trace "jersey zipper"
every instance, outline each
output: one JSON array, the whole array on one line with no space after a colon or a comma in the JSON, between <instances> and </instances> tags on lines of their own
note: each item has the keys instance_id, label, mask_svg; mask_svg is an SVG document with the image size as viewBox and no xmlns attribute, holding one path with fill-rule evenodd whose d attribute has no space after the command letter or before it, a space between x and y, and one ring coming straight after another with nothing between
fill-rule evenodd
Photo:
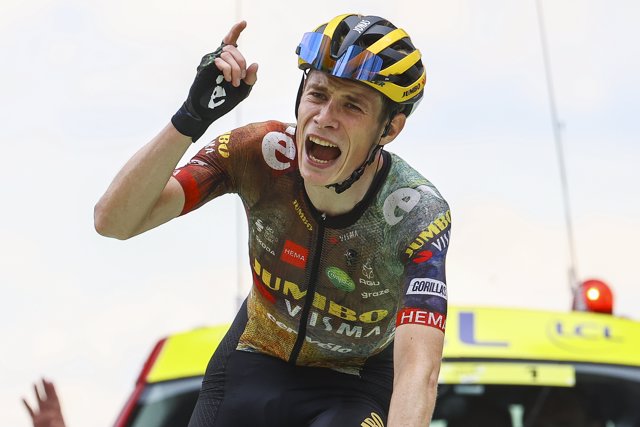
<instances>
[{"instance_id":1,"label":"jersey zipper","mask_svg":"<svg viewBox=\"0 0 640 427\"><path fill-rule=\"evenodd\" d=\"M300 351L306 337L306 332L309 315L314 298L317 280L317 275L320 264L320 258L324 236L324 222L326 219L326 213L321 213L321 222L318 222L318 227L316 251L314 251L314 257L308 280L309 284L307 290L305 302L301 315L297 337L289 358L289 363L295 365Z\"/></svg>"}]
</instances>

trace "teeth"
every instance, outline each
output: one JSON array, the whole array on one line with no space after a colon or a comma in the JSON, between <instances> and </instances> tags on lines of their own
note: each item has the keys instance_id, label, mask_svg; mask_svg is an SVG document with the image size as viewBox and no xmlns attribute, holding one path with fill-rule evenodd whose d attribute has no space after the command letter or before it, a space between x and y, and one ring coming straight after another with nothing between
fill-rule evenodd
<instances>
[{"instance_id":1,"label":"teeth","mask_svg":"<svg viewBox=\"0 0 640 427\"><path fill-rule=\"evenodd\" d=\"M332 144L326 141L324 141L310 135L309 140L312 142L319 145L329 147L338 148L338 146L334 144Z\"/></svg>"},{"instance_id":2,"label":"teeth","mask_svg":"<svg viewBox=\"0 0 640 427\"><path fill-rule=\"evenodd\" d=\"M309 155L312 161L322 164L326 164L330 162L328 160L324 160L316 158L313 155Z\"/></svg>"}]
</instances>

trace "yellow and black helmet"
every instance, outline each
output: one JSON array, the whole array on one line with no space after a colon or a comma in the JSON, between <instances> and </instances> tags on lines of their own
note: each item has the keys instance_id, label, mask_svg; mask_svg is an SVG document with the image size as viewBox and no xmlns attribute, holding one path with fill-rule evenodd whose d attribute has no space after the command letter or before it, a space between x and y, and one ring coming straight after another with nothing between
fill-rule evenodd
<instances>
[{"instance_id":1,"label":"yellow and black helmet","mask_svg":"<svg viewBox=\"0 0 640 427\"><path fill-rule=\"evenodd\" d=\"M426 81L426 74L419 50L415 48L407 33L383 18L376 16L366 16L354 14L345 14L336 17L317 28L314 32L306 33L296 50L299 68L303 70L314 69L325 72L337 77L357 80L370 86L400 106L400 111L409 116L421 99Z\"/></svg>"}]
</instances>

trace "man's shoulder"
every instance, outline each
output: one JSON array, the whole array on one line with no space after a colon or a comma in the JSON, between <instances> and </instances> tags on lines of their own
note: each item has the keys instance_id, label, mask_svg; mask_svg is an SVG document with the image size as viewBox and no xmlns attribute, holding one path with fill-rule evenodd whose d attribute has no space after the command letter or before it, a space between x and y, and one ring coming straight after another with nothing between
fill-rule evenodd
<instances>
[{"instance_id":1,"label":"man's shoulder","mask_svg":"<svg viewBox=\"0 0 640 427\"><path fill-rule=\"evenodd\" d=\"M292 137L295 135L295 125L288 123L275 120L269 120L267 121L250 123L234 130L232 133L243 136L248 139L262 139L267 135L271 133L285 133Z\"/></svg>"},{"instance_id":2,"label":"man's shoulder","mask_svg":"<svg viewBox=\"0 0 640 427\"><path fill-rule=\"evenodd\" d=\"M435 185L420 172L399 156L393 153L389 153L391 158L391 167L386 182L387 191L395 191L399 189L406 188L417 190L429 196L424 198L427 200L437 200L446 203L445 199Z\"/></svg>"},{"instance_id":3,"label":"man's shoulder","mask_svg":"<svg viewBox=\"0 0 640 427\"><path fill-rule=\"evenodd\" d=\"M418 171L396 154L391 153L391 167L379 196L379 201L385 220L391 227L414 228L421 229L426 224L443 215L449 216L449 205L435 185Z\"/></svg>"}]
</instances>

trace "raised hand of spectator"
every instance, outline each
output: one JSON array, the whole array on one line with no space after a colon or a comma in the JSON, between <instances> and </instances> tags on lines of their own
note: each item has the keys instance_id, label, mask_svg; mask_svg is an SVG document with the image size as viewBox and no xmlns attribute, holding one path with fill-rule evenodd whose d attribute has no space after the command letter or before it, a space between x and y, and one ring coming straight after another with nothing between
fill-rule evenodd
<instances>
[{"instance_id":1,"label":"raised hand of spectator","mask_svg":"<svg viewBox=\"0 0 640 427\"><path fill-rule=\"evenodd\" d=\"M22 400L27 410L31 417L33 423L33 427L65 427L64 419L62 415L60 403L53 383L42 378L41 388L37 383L33 385L36 398L36 405L32 408L24 397Z\"/></svg>"}]
</instances>

